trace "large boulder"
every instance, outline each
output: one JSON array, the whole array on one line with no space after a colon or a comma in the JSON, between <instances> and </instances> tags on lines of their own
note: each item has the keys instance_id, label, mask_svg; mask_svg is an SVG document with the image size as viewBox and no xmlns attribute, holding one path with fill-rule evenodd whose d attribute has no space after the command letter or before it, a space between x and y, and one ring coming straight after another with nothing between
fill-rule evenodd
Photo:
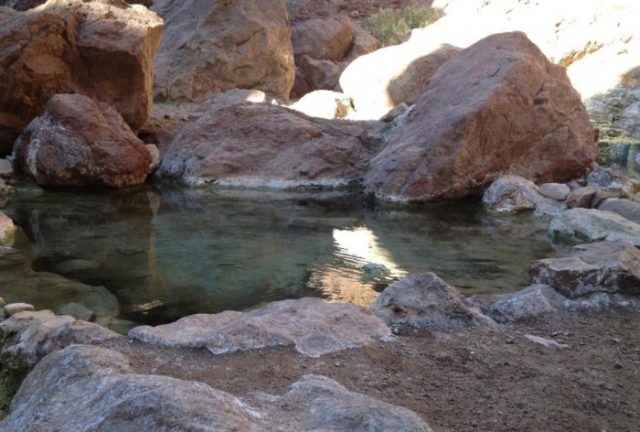
<instances>
[{"instance_id":1,"label":"large boulder","mask_svg":"<svg viewBox=\"0 0 640 432\"><path fill-rule=\"evenodd\" d=\"M412 329L434 331L449 331L467 327L493 324L492 320L484 314L458 291L449 285L433 273L426 273L413 275L392 284L384 290L370 307L371 311L385 321L395 332L401 332Z\"/></svg>"},{"instance_id":2,"label":"large boulder","mask_svg":"<svg viewBox=\"0 0 640 432\"><path fill-rule=\"evenodd\" d=\"M582 0L579 5L553 0L541 0L526 2L519 0L434 0L431 6L445 9L445 16L433 25L413 32L410 43L424 43L445 42L464 48L493 33L517 30L522 31L554 62L566 66L570 79L581 95L594 121L602 131L612 128L640 138L640 83L637 66L640 53L640 31L635 18L640 15L640 3L627 0Z\"/></svg>"},{"instance_id":3,"label":"large boulder","mask_svg":"<svg viewBox=\"0 0 640 432\"><path fill-rule=\"evenodd\" d=\"M159 43L163 27L161 18L141 5L130 6L120 0L96 0L89 2L78 0L49 0L46 4L23 13L0 7L0 76L4 77L0 82L0 153L9 153L13 142L27 124L41 113L51 96L60 93L78 92L112 105L123 117L132 129L137 130L145 123L152 106L152 91L153 59Z\"/></svg>"},{"instance_id":4,"label":"large boulder","mask_svg":"<svg viewBox=\"0 0 640 432\"><path fill-rule=\"evenodd\" d=\"M270 430L283 432L308 430L321 431L368 431L431 432L430 427L412 411L348 390L335 381L320 375L306 375L292 385L289 391L283 395L255 394L241 399L197 381L188 381L155 374L136 373L128 356L112 350L88 346L72 346L44 358L27 377L12 402L10 413L0 424L2 430L118 431L123 432L152 431L164 432L262 431ZM68 407L74 407L71 415Z\"/></svg>"},{"instance_id":5,"label":"large boulder","mask_svg":"<svg viewBox=\"0 0 640 432\"><path fill-rule=\"evenodd\" d=\"M367 132L370 125L363 123L314 119L286 108L262 104L243 104L235 105L213 104L199 119L183 129L174 139L164 155L162 163L157 173L162 176L178 178L185 182L194 184L211 182L222 185L256 186L282 188L305 186L342 186L360 181L371 156L378 148L378 141L369 139Z\"/></svg>"},{"instance_id":6,"label":"large boulder","mask_svg":"<svg viewBox=\"0 0 640 432\"><path fill-rule=\"evenodd\" d=\"M39 184L59 186L93 186L122 187L140 184L144 181L151 168L152 158L144 143L133 133L117 111L103 103L96 102L83 95L75 94L54 95L47 104L43 115L33 120L16 142L14 153L17 166L36 180Z\"/></svg>"},{"instance_id":7,"label":"large boulder","mask_svg":"<svg viewBox=\"0 0 640 432\"><path fill-rule=\"evenodd\" d=\"M549 231L552 236L581 241L626 241L640 247L640 224L631 221L616 213L596 209L574 208L566 211L557 216L550 222Z\"/></svg>"},{"instance_id":8,"label":"large boulder","mask_svg":"<svg viewBox=\"0 0 640 432\"><path fill-rule=\"evenodd\" d=\"M155 64L154 95L165 98L201 101L215 93L235 88L259 89L287 100L293 84L295 75L291 36L284 0L268 0L257 2L250 0L157 0L152 8L165 19L166 30Z\"/></svg>"},{"instance_id":9,"label":"large boulder","mask_svg":"<svg viewBox=\"0 0 640 432\"><path fill-rule=\"evenodd\" d=\"M595 293L601 293L640 294L640 251L630 243L620 242L601 242L576 246L572 250L571 256L562 258L553 258L534 261L530 266L529 271L533 282L539 284L545 284L550 286L567 297L572 298L580 297Z\"/></svg>"},{"instance_id":10,"label":"large boulder","mask_svg":"<svg viewBox=\"0 0 640 432\"><path fill-rule=\"evenodd\" d=\"M297 300L288 300L270 303L263 307L246 313L228 311L217 314L199 314L183 318L174 323L155 327L143 326L137 327L128 332L131 338L155 345L173 348L205 348L216 354L278 346L294 346L297 352L312 357L351 348L361 347L371 343L387 340L391 336L388 328L382 320L357 305L328 303L316 298L304 298Z\"/></svg>"},{"instance_id":11,"label":"large boulder","mask_svg":"<svg viewBox=\"0 0 640 432\"><path fill-rule=\"evenodd\" d=\"M590 167L596 152L593 131L579 95L572 87L562 67L551 64L540 50L521 32L491 35L467 49L438 69L405 124L380 153L373 159L365 180L367 191L382 199L404 202L463 197L478 192L502 172L520 175L536 182L565 181L582 174Z\"/></svg>"},{"instance_id":12,"label":"large boulder","mask_svg":"<svg viewBox=\"0 0 640 432\"><path fill-rule=\"evenodd\" d=\"M415 103L425 91L430 80L439 67L458 54L461 50L450 45L414 44L401 44L380 49L356 59L346 68L340 77L340 86L345 94L353 98L358 118L365 119L379 119L396 106L402 103L410 105Z\"/></svg>"}]
</instances>

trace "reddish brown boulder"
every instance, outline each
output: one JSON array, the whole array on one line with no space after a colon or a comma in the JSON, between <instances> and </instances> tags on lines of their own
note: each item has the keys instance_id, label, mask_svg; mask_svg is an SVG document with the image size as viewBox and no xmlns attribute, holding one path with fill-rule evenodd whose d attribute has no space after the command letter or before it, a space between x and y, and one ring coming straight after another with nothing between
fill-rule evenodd
<instances>
[{"instance_id":1,"label":"reddish brown boulder","mask_svg":"<svg viewBox=\"0 0 640 432\"><path fill-rule=\"evenodd\" d=\"M158 174L162 176L177 178L190 184L213 183L224 185L255 187L290 188L310 186L336 187L360 182L370 157L378 148L379 142L367 132L370 125L366 123L312 118L286 108L264 104L244 104L233 105L212 104L198 120L186 127L176 136L164 155Z\"/></svg>"},{"instance_id":2,"label":"reddish brown boulder","mask_svg":"<svg viewBox=\"0 0 640 432\"><path fill-rule=\"evenodd\" d=\"M146 121L152 105L152 77L153 57L162 34L162 19L141 5L130 6L120 0L96 0L89 2L78 0L49 0L46 5L24 12L0 8L0 84L0 153L9 153L14 140L31 120L41 113L50 97L59 93L80 93L112 105L135 131Z\"/></svg>"},{"instance_id":3,"label":"reddish brown boulder","mask_svg":"<svg viewBox=\"0 0 640 432\"><path fill-rule=\"evenodd\" d=\"M516 174L537 182L565 181L583 174L590 167L596 152L593 133L586 110L567 77L564 68L550 63L541 51L520 31L489 36L465 50L439 68L402 128L372 161L365 180L366 190L382 199L397 201L426 201L444 198L456 198L479 192L500 173Z\"/></svg>"},{"instance_id":4,"label":"reddish brown boulder","mask_svg":"<svg viewBox=\"0 0 640 432\"><path fill-rule=\"evenodd\" d=\"M156 60L154 91L156 96L172 99L202 101L214 94L235 88L257 89L287 100L293 84L295 73L290 27L284 0L265 0L261 1L247 0L156 0L152 9L165 19L166 31Z\"/></svg>"},{"instance_id":5,"label":"reddish brown boulder","mask_svg":"<svg viewBox=\"0 0 640 432\"><path fill-rule=\"evenodd\" d=\"M117 111L103 103L96 102L82 95L74 94L66 94L53 96L47 104L43 115L33 120L16 142L14 154L18 167L36 180L39 184L61 186L92 186L123 187L142 183L151 169L152 158L144 143L136 137Z\"/></svg>"},{"instance_id":6,"label":"reddish brown boulder","mask_svg":"<svg viewBox=\"0 0 640 432\"><path fill-rule=\"evenodd\" d=\"M306 20L298 23L294 26L292 37L293 49L296 60L306 55L314 59L338 61L342 59L349 49L354 38L354 30L350 19L344 16L333 18L318 18Z\"/></svg>"}]
</instances>

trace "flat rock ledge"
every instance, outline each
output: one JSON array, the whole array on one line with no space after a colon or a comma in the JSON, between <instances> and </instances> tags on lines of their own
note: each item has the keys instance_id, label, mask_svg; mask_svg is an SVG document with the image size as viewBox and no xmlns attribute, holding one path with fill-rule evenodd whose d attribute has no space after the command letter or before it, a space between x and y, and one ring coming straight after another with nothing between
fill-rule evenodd
<instances>
[{"instance_id":1,"label":"flat rock ledge","mask_svg":"<svg viewBox=\"0 0 640 432\"><path fill-rule=\"evenodd\" d=\"M298 353L311 357L318 357L325 354L351 348L361 347L371 343L389 340L393 335L383 320L357 305L328 303L316 298L303 298L303 299L272 302L260 308L247 312L228 311L217 314L199 314L186 317L170 324L155 327L143 326L137 327L128 332L131 338L150 344L170 348L205 348L214 354L219 354L277 346L293 346Z\"/></svg>"},{"instance_id":2,"label":"flat rock ledge","mask_svg":"<svg viewBox=\"0 0 640 432\"><path fill-rule=\"evenodd\" d=\"M53 353L42 360L27 377L12 402L9 415L0 423L0 430L96 430L125 432L152 431L164 432L199 431L205 432L238 430L245 431L299 431L304 430L385 431L430 432L430 427L413 412L348 390L335 381L320 375L305 375L283 395L255 394L240 398L196 381L187 381L159 375L138 374L132 369L128 357L118 352L100 347L75 345ZM73 407L74 415L69 415L69 407Z\"/></svg>"},{"instance_id":3,"label":"flat rock ledge","mask_svg":"<svg viewBox=\"0 0 640 432\"><path fill-rule=\"evenodd\" d=\"M564 212L552 220L549 227L549 231L552 236L571 239L581 241L589 241L593 242L602 241L616 241L621 240L629 242L636 246L640 246L640 224L633 222L618 214L613 212L594 209L574 208Z\"/></svg>"}]
</instances>

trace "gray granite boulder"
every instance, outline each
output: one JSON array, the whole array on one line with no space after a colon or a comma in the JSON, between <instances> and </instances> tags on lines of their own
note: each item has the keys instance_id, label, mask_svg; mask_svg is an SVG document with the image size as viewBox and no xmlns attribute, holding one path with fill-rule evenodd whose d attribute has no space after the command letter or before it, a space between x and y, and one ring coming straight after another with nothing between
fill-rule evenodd
<instances>
[{"instance_id":1,"label":"gray granite boulder","mask_svg":"<svg viewBox=\"0 0 640 432\"><path fill-rule=\"evenodd\" d=\"M0 363L5 366L18 371L24 371L30 369L45 356L52 352L73 344L86 344L99 343L111 338L120 336L116 333L96 324L78 320L68 316L55 316L52 311L44 310L43 311L21 312L0 323Z\"/></svg>"},{"instance_id":2,"label":"gray granite boulder","mask_svg":"<svg viewBox=\"0 0 640 432\"><path fill-rule=\"evenodd\" d=\"M640 247L640 224L631 221L623 217L616 213L594 209L573 208L566 211L552 219L549 228L550 234L555 237L561 237L581 241L614 241L623 240Z\"/></svg>"},{"instance_id":3,"label":"gray granite boulder","mask_svg":"<svg viewBox=\"0 0 640 432\"><path fill-rule=\"evenodd\" d=\"M387 287L370 307L372 312L383 319L394 331L399 332L411 329L434 331L448 331L458 328L493 324L492 320L484 314L458 291L449 285L433 273L426 273L413 275L392 284Z\"/></svg>"},{"instance_id":4,"label":"gray granite boulder","mask_svg":"<svg viewBox=\"0 0 640 432\"><path fill-rule=\"evenodd\" d=\"M156 432L273 431L374 431L431 432L430 427L413 412L348 390L329 378L308 374L292 385L290 391L281 396L262 394L255 394L242 399L199 382L182 380L165 376L141 374L134 371L127 356L106 348L87 346L73 346L51 354L43 359L26 378L11 404L10 414L0 422L0 431L108 431L129 432L152 431Z\"/></svg>"},{"instance_id":5,"label":"gray granite boulder","mask_svg":"<svg viewBox=\"0 0 640 432\"><path fill-rule=\"evenodd\" d=\"M495 302L483 309L485 313L491 316L495 321L503 323L508 322L515 322L535 318L547 314L557 313L563 310L566 298L550 287L546 285L533 285L516 292L498 296Z\"/></svg>"},{"instance_id":6,"label":"gray granite boulder","mask_svg":"<svg viewBox=\"0 0 640 432\"><path fill-rule=\"evenodd\" d=\"M640 202L628 199L614 198L609 198L602 203L598 208L599 210L608 211L619 214L621 216L640 225Z\"/></svg>"},{"instance_id":7,"label":"gray granite boulder","mask_svg":"<svg viewBox=\"0 0 640 432\"><path fill-rule=\"evenodd\" d=\"M600 242L575 246L569 257L538 260L531 263L529 270L533 283L549 285L562 294L570 298L582 297L594 293L602 292L607 293L640 294L640 251L631 244L623 242Z\"/></svg>"},{"instance_id":8,"label":"gray granite boulder","mask_svg":"<svg viewBox=\"0 0 640 432\"><path fill-rule=\"evenodd\" d=\"M351 304L328 303L316 298L304 298L297 300L288 300L269 303L262 307L245 313L232 311L228 311L217 314L198 314L183 318L174 323L155 327L143 326L137 327L128 332L131 338L155 345L172 348L205 348L215 354L277 346L292 346L301 354L313 357L350 348L360 347L373 342L388 340L391 336L390 330L381 319L359 306Z\"/></svg>"}]
</instances>

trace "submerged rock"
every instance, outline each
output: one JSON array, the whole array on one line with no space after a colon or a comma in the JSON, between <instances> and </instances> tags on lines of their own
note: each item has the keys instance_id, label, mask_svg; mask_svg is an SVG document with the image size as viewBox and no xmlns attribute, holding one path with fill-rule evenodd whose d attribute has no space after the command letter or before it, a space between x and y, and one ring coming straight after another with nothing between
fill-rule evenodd
<instances>
[{"instance_id":1,"label":"submerged rock","mask_svg":"<svg viewBox=\"0 0 640 432\"><path fill-rule=\"evenodd\" d=\"M237 0L233 1L213 0L206 1L192 0L177 1L169 0L156 0L152 9L164 18L166 29L155 63L154 91L155 97L196 101L202 101L216 93L235 88L255 88L287 100L293 84L295 74L291 36L284 0L265 0L258 2L251 0Z\"/></svg>"},{"instance_id":2,"label":"submerged rock","mask_svg":"<svg viewBox=\"0 0 640 432\"><path fill-rule=\"evenodd\" d=\"M13 246L14 240L15 240L16 228L12 220L4 213L0 210L0 247L7 247Z\"/></svg>"},{"instance_id":3,"label":"submerged rock","mask_svg":"<svg viewBox=\"0 0 640 432\"><path fill-rule=\"evenodd\" d=\"M185 317L174 323L155 327L141 326L133 329L128 333L131 338L155 345L173 348L206 348L214 354L218 354L276 346L292 346L301 354L312 357L346 349L360 347L374 342L387 340L391 335L384 322L361 307L351 304L328 303L311 297L297 300L288 300L270 303L263 307L245 313L230 311L210 315L202 314Z\"/></svg>"},{"instance_id":4,"label":"submerged rock","mask_svg":"<svg viewBox=\"0 0 640 432\"><path fill-rule=\"evenodd\" d=\"M177 178L189 184L210 183L237 186L287 188L310 186L338 187L360 182L370 156L378 149L379 142L368 135L370 124L342 121L334 121L311 118L286 108L264 104L242 104L234 105L212 104L198 120L186 127L176 136L164 155L162 163L157 172L159 176Z\"/></svg>"},{"instance_id":5,"label":"submerged rock","mask_svg":"<svg viewBox=\"0 0 640 432\"><path fill-rule=\"evenodd\" d=\"M97 430L127 432L150 431L182 432L193 431L220 431L225 430L294 432L303 430L368 431L431 432L429 426L414 413L407 409L391 405L348 390L329 378L316 375L305 375L286 393L280 396L258 393L242 399L199 382L181 380L165 376L135 373L126 355L105 348L86 346L72 346L44 358L27 377L12 402L10 414L0 424L2 430ZM73 415L69 415L69 406L73 406Z\"/></svg>"},{"instance_id":6,"label":"submerged rock","mask_svg":"<svg viewBox=\"0 0 640 432\"><path fill-rule=\"evenodd\" d=\"M40 311L26 311L18 313L0 323L0 362L5 366L17 371L25 371L31 368L48 354L74 344L90 344L103 342L108 339L120 336L118 334L96 324L81 321L69 316L57 316L47 309Z\"/></svg>"},{"instance_id":7,"label":"submerged rock","mask_svg":"<svg viewBox=\"0 0 640 432\"><path fill-rule=\"evenodd\" d=\"M563 210L564 206L556 201L543 195L537 186L531 181L519 176L509 175L502 175L495 180L485 192L482 199L484 206L490 210L496 211L502 213L510 213L526 211L535 211L542 214L557 214Z\"/></svg>"},{"instance_id":8,"label":"submerged rock","mask_svg":"<svg viewBox=\"0 0 640 432\"><path fill-rule=\"evenodd\" d=\"M152 163L152 158L144 144L132 131L117 111L103 103L96 102L83 95L75 94L54 95L47 104L43 114L32 121L16 142L14 153L17 166L36 180L40 185L65 186L103 186L116 188L136 185L144 182Z\"/></svg>"},{"instance_id":9,"label":"submerged rock","mask_svg":"<svg viewBox=\"0 0 640 432\"><path fill-rule=\"evenodd\" d=\"M573 208L566 211L552 219L549 228L550 235L568 238L580 241L616 241L620 240L629 242L640 247L640 224L631 221L617 214L612 212L593 209Z\"/></svg>"},{"instance_id":10,"label":"submerged rock","mask_svg":"<svg viewBox=\"0 0 640 432\"><path fill-rule=\"evenodd\" d=\"M572 298L582 297L594 293L603 293L640 294L640 251L630 243L620 242L602 242L575 246L569 257L538 260L531 263L529 270L533 282L539 284L545 284L550 286L567 297Z\"/></svg>"},{"instance_id":11,"label":"submerged rock","mask_svg":"<svg viewBox=\"0 0 640 432\"><path fill-rule=\"evenodd\" d=\"M370 307L371 312L383 319L394 331L399 332L409 329L413 329L433 331L449 331L457 328L481 325L489 325L494 322L485 315L459 292L432 273L424 273L410 276L390 285L384 290Z\"/></svg>"},{"instance_id":12,"label":"submerged rock","mask_svg":"<svg viewBox=\"0 0 640 432\"><path fill-rule=\"evenodd\" d=\"M154 13L142 6L131 6L120 0L97 0L89 2L81 0L49 0L44 6L25 12L19 12L3 8L0 14L0 76L12 78L0 80L0 153L10 153L13 142L27 124L41 113L49 99L55 94L77 92L112 105L122 116L132 129L137 130L146 122L152 103L152 76L153 58L162 36L162 20Z\"/></svg>"},{"instance_id":13,"label":"submerged rock","mask_svg":"<svg viewBox=\"0 0 640 432\"><path fill-rule=\"evenodd\" d=\"M465 50L439 68L410 114L406 123L379 154L372 160L365 181L367 191L382 199L401 202L463 197L480 191L502 172L524 176L536 182L565 181L583 174L590 166L596 154L593 129L579 95L573 88L562 67L551 64L542 52L520 32L489 36Z\"/></svg>"}]
</instances>

